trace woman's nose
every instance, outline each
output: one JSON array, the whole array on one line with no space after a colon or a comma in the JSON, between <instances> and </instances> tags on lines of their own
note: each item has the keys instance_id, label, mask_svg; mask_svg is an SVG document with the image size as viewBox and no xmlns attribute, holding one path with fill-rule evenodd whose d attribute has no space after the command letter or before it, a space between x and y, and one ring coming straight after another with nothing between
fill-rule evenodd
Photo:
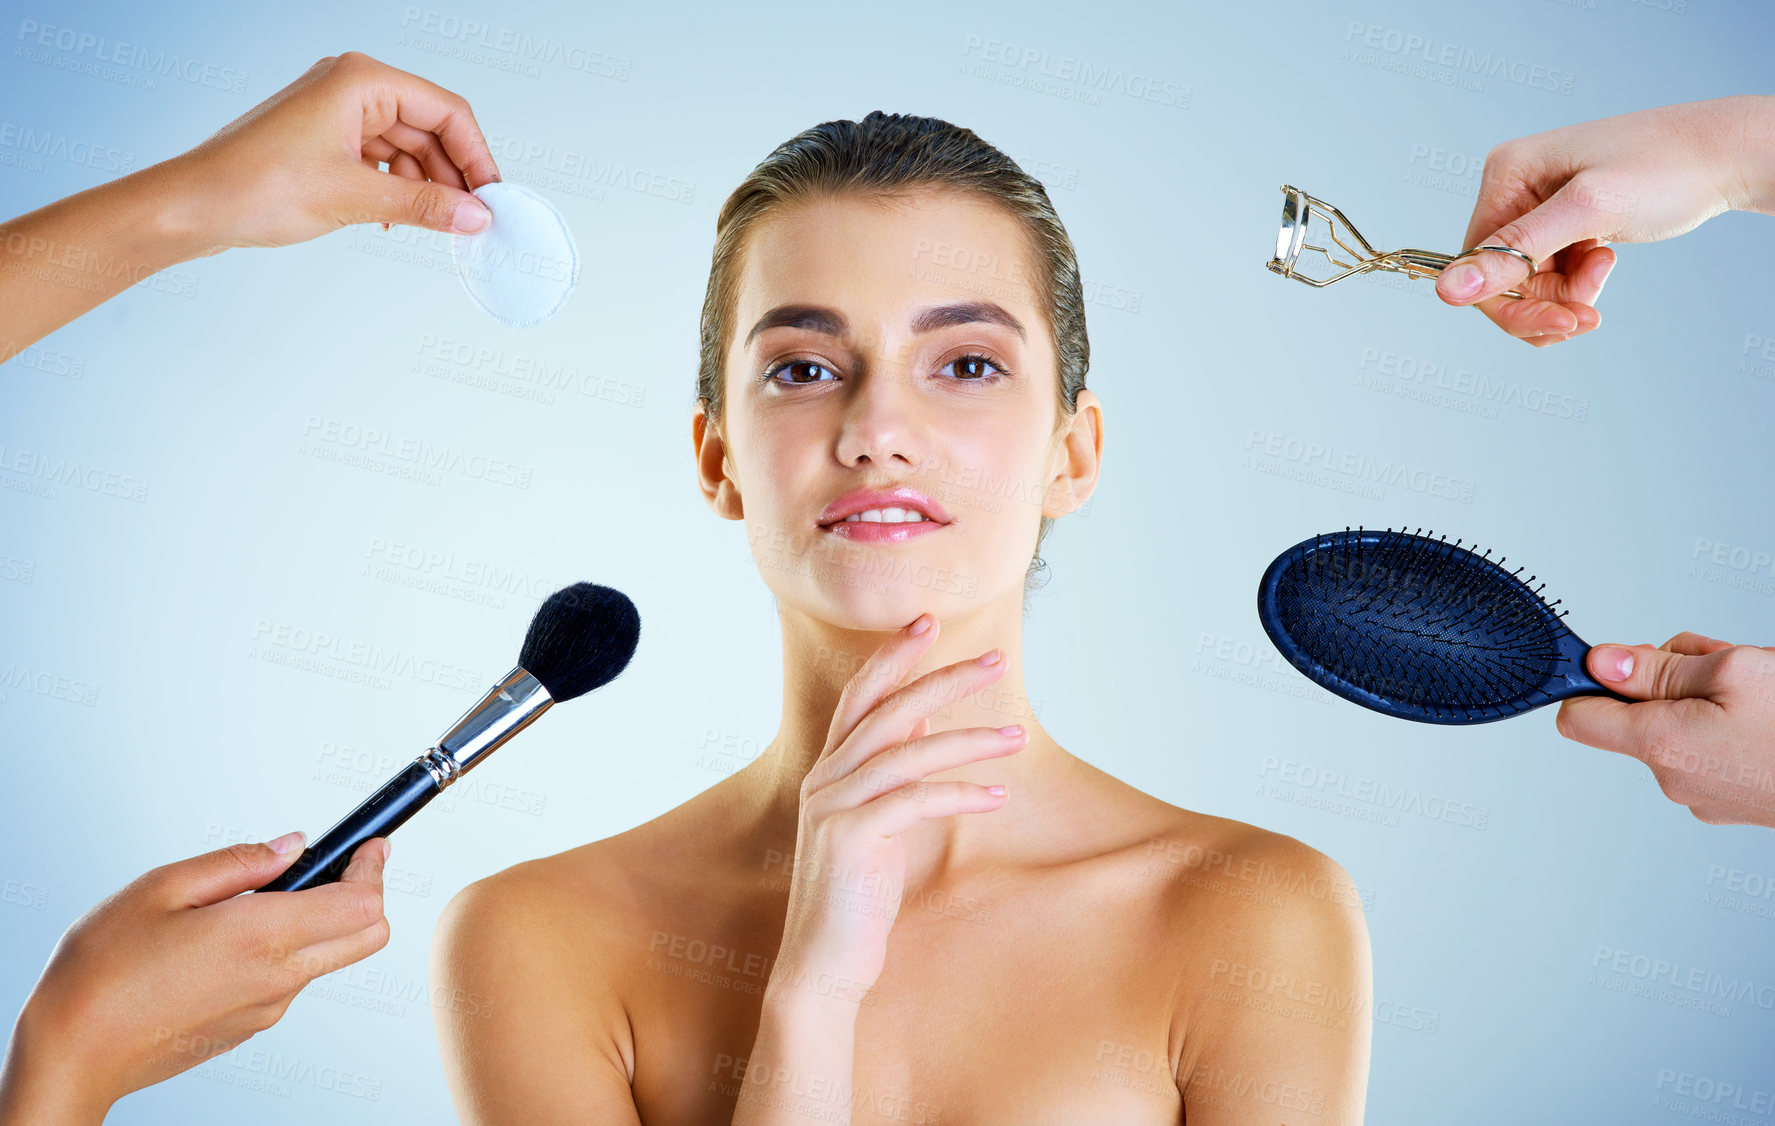
<instances>
[{"instance_id":1,"label":"woman's nose","mask_svg":"<svg viewBox=\"0 0 1775 1126\"><path fill-rule=\"evenodd\" d=\"M854 381L843 412L837 455L847 466L865 458L877 465L901 464L916 467L924 460L927 423L922 414L922 404L915 373L907 361L890 358L875 361Z\"/></svg>"}]
</instances>

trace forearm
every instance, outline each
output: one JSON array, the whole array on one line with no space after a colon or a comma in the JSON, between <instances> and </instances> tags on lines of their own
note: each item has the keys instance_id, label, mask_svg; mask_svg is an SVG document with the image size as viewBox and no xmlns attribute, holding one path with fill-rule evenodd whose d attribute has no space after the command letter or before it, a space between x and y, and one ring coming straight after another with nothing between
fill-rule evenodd
<instances>
[{"instance_id":1,"label":"forearm","mask_svg":"<svg viewBox=\"0 0 1775 1126\"><path fill-rule=\"evenodd\" d=\"M0 1126L101 1126L112 1104L93 1090L91 1084L74 1075L57 1073L56 1053L52 1050L37 1050L27 1035L22 1019L6 1049L4 1064L0 1066Z\"/></svg>"},{"instance_id":2,"label":"forearm","mask_svg":"<svg viewBox=\"0 0 1775 1126\"><path fill-rule=\"evenodd\" d=\"M133 284L175 264L223 249L206 237L205 208L185 165L175 158L51 203L0 225L0 363Z\"/></svg>"},{"instance_id":3,"label":"forearm","mask_svg":"<svg viewBox=\"0 0 1775 1126\"><path fill-rule=\"evenodd\" d=\"M803 1126L811 1121L823 1124L850 1122L857 1004L809 993L806 989L791 985L767 990L758 1031L748 1062L733 1121L734 1126Z\"/></svg>"}]
</instances>

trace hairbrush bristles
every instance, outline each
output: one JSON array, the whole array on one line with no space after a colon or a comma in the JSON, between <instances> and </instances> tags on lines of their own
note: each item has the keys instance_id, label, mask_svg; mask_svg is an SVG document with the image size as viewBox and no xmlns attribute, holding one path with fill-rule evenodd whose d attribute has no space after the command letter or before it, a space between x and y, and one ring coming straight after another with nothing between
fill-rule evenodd
<instances>
[{"instance_id":1,"label":"hairbrush bristles","mask_svg":"<svg viewBox=\"0 0 1775 1126\"><path fill-rule=\"evenodd\" d=\"M619 675L629 663L639 642L640 620L634 604L620 591L583 581L556 591L539 607L527 631L518 664L537 678L555 702L564 702L600 687Z\"/></svg>"},{"instance_id":2,"label":"hairbrush bristles","mask_svg":"<svg viewBox=\"0 0 1775 1126\"><path fill-rule=\"evenodd\" d=\"M1548 604L1521 565L1509 571L1506 559L1429 531L1346 529L1318 536L1283 553L1268 569L1258 595L1265 629L1292 663L1325 687L1356 702L1401 717L1441 723L1472 723L1504 718L1580 692L1606 692L1582 671L1583 645L1564 624L1558 601Z\"/></svg>"}]
</instances>

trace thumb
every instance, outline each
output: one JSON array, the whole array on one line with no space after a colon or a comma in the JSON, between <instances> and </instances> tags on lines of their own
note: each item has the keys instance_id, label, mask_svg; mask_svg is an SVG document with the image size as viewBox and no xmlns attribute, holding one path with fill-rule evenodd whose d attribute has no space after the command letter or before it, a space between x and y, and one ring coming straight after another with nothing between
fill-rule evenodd
<instances>
[{"instance_id":1,"label":"thumb","mask_svg":"<svg viewBox=\"0 0 1775 1126\"><path fill-rule=\"evenodd\" d=\"M1639 700L1672 700L1710 696L1713 686L1716 661L1715 654L1689 655L1645 645L1639 646L1597 645L1585 656L1589 673L1608 688Z\"/></svg>"},{"instance_id":2,"label":"thumb","mask_svg":"<svg viewBox=\"0 0 1775 1126\"><path fill-rule=\"evenodd\" d=\"M1537 272L1555 253L1583 240L1606 237L1608 224L1594 205L1595 193L1574 189L1575 178L1568 181L1544 202L1478 241L1475 245L1509 246L1535 259ZM1449 304L1468 305L1520 287L1529 276L1526 263L1512 254L1485 251L1461 258L1444 269L1435 281L1438 294Z\"/></svg>"},{"instance_id":3,"label":"thumb","mask_svg":"<svg viewBox=\"0 0 1775 1126\"><path fill-rule=\"evenodd\" d=\"M168 906L176 909L207 906L261 886L287 869L301 853L305 842L305 835L298 830L266 843L240 843L158 868L152 875Z\"/></svg>"},{"instance_id":4,"label":"thumb","mask_svg":"<svg viewBox=\"0 0 1775 1126\"><path fill-rule=\"evenodd\" d=\"M490 210L472 193L432 181L416 180L359 166L353 174L360 187L357 197L362 211L351 223L396 223L448 233L472 233L485 229L492 219Z\"/></svg>"}]
</instances>

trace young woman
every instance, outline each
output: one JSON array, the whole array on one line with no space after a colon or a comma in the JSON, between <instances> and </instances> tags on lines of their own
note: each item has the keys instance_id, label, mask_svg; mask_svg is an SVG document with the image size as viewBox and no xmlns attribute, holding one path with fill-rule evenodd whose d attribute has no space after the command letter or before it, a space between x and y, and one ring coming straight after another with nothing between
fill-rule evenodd
<instances>
[{"instance_id":1,"label":"young woman","mask_svg":"<svg viewBox=\"0 0 1775 1126\"><path fill-rule=\"evenodd\" d=\"M1097 485L1103 407L1084 383L1089 351L1074 248L1041 186L972 132L935 119L878 114L820 125L779 146L734 192L721 210L704 310L693 434L697 481L712 510L745 526L761 576L778 600L783 637L782 722L766 753L684 804L622 834L503 871L464 890L447 908L434 942L434 984L494 999L483 1013L437 1013L446 1069L464 1123L764 1123L1356 1123L1362 1118L1369 1051L1370 955L1359 902L1339 866L1296 840L1166 803L1087 765L1042 730L1025 698L1021 630L1025 589L1051 521L1079 508ZM1181 751L1191 739L1182 715L1167 725Z\"/></svg>"}]
</instances>

